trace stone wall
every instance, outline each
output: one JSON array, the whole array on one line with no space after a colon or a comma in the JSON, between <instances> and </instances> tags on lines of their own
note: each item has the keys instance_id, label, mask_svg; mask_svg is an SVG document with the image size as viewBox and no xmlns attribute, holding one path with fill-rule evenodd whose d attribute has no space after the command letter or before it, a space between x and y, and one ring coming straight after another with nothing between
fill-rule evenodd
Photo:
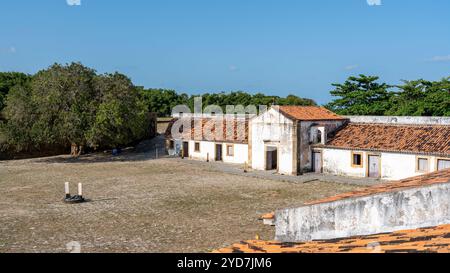
<instances>
[{"instance_id":1,"label":"stone wall","mask_svg":"<svg viewBox=\"0 0 450 273\"><path fill-rule=\"evenodd\" d=\"M350 198L333 202L280 210L276 212L276 235L274 239L285 242L292 242L341 238L359 235L366 235L440 225L450 223L450 182L423 187L391 192L381 193L369 196L356 198Z\"/></svg>"}]
</instances>

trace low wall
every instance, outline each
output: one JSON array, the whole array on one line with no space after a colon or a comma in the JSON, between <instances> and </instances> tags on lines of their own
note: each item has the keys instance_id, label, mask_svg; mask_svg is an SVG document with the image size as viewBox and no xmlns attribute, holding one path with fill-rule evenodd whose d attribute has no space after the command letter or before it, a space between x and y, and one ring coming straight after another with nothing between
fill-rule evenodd
<instances>
[{"instance_id":1,"label":"low wall","mask_svg":"<svg viewBox=\"0 0 450 273\"><path fill-rule=\"evenodd\" d=\"M384 193L363 197L346 199L333 202L280 210L276 212L276 218L275 222L276 230L275 240L286 242L292 242L339 238L349 237L359 235L367 235L446 224L450 224L450 183L444 183L424 187Z\"/></svg>"},{"instance_id":2,"label":"low wall","mask_svg":"<svg viewBox=\"0 0 450 273\"><path fill-rule=\"evenodd\" d=\"M350 119L350 122L361 123L374 123L395 124L409 124L432 125L450 125L450 117L437 117L401 116L346 116L344 117Z\"/></svg>"}]
</instances>

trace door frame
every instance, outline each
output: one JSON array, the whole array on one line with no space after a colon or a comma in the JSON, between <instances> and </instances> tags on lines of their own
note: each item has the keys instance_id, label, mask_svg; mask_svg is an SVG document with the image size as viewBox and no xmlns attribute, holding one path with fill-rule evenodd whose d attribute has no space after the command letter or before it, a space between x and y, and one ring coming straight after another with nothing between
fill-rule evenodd
<instances>
[{"instance_id":1,"label":"door frame","mask_svg":"<svg viewBox=\"0 0 450 273\"><path fill-rule=\"evenodd\" d=\"M189 158L190 156L189 148L190 144L189 146L189 141L183 141L182 144L182 153L183 157L185 157ZM185 147L187 147L186 151L185 148Z\"/></svg>"},{"instance_id":2,"label":"door frame","mask_svg":"<svg viewBox=\"0 0 450 273\"><path fill-rule=\"evenodd\" d=\"M215 161L220 161L218 162L223 161L223 144L219 143L215 143ZM220 154L221 158L220 160L218 159L218 155L217 150L218 152L218 146L220 146Z\"/></svg>"},{"instance_id":3,"label":"door frame","mask_svg":"<svg viewBox=\"0 0 450 273\"><path fill-rule=\"evenodd\" d=\"M378 173L378 177L375 178L381 178L382 176L382 172L381 174L382 168L381 162L382 164L381 154L379 153L367 153L366 159L367 159L366 173L366 177L370 178L370 158L371 156L375 156L379 158L379 164L378 169L379 167Z\"/></svg>"},{"instance_id":4,"label":"door frame","mask_svg":"<svg viewBox=\"0 0 450 273\"><path fill-rule=\"evenodd\" d=\"M316 160L315 162L315 154L318 153L319 153L321 158L320 163L321 161L321 166L320 173L323 173L323 151L321 150L313 150L312 153L312 172L316 173L315 168L316 167L315 164Z\"/></svg>"},{"instance_id":5,"label":"door frame","mask_svg":"<svg viewBox=\"0 0 450 273\"><path fill-rule=\"evenodd\" d=\"M277 166L276 171L279 172L280 151L279 146L280 145L270 144L265 144L264 147L264 168L267 172L268 171L267 166L267 157L268 147L272 147L276 148L277 156ZM276 169L272 169L270 170L274 170Z\"/></svg>"}]
</instances>

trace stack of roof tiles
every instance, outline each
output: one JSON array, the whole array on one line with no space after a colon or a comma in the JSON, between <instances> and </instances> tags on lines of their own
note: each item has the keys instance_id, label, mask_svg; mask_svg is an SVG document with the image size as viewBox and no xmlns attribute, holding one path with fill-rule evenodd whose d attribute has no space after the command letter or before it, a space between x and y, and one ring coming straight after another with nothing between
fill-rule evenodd
<instances>
[{"instance_id":1,"label":"stack of roof tiles","mask_svg":"<svg viewBox=\"0 0 450 273\"><path fill-rule=\"evenodd\" d=\"M297 243L284 243L273 241L250 240L241 242L225 248L213 251L217 253L342 253L406 253L421 252L450 253L450 225L441 225L443 226L400 231L389 233L364 236L357 236L348 238Z\"/></svg>"}]
</instances>

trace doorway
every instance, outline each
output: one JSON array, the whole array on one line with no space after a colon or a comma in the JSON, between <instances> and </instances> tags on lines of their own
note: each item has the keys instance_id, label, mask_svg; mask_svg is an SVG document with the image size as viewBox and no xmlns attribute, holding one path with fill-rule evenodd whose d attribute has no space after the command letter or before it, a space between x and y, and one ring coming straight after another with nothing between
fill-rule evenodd
<instances>
[{"instance_id":1,"label":"doorway","mask_svg":"<svg viewBox=\"0 0 450 273\"><path fill-rule=\"evenodd\" d=\"M381 176L380 170L381 166L380 163L380 159L381 159L379 155L368 155L368 177L375 178L380 178Z\"/></svg>"},{"instance_id":2,"label":"doorway","mask_svg":"<svg viewBox=\"0 0 450 273\"><path fill-rule=\"evenodd\" d=\"M278 151L276 147L267 147L266 156L266 170L276 170L278 167L278 161L277 157Z\"/></svg>"},{"instance_id":3,"label":"doorway","mask_svg":"<svg viewBox=\"0 0 450 273\"><path fill-rule=\"evenodd\" d=\"M216 157L215 155L215 160L218 161L223 161L223 158L222 153L223 149L222 144L216 144L215 153Z\"/></svg>"},{"instance_id":4,"label":"doorway","mask_svg":"<svg viewBox=\"0 0 450 273\"><path fill-rule=\"evenodd\" d=\"M313 152L313 172L318 173L322 173L323 168L322 167L322 153L320 152Z\"/></svg>"},{"instance_id":5,"label":"doorway","mask_svg":"<svg viewBox=\"0 0 450 273\"><path fill-rule=\"evenodd\" d=\"M182 157L189 157L189 142L183 142Z\"/></svg>"}]
</instances>

